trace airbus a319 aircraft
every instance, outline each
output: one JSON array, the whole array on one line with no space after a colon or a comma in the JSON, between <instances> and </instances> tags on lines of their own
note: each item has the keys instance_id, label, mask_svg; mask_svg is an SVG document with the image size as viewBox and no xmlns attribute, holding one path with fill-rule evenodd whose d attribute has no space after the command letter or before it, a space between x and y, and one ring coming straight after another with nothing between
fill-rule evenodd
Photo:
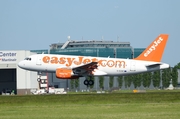
<instances>
[{"instance_id":1,"label":"airbus a319 aircraft","mask_svg":"<svg viewBox=\"0 0 180 119\"><path fill-rule=\"evenodd\" d=\"M22 61L18 63L18 66L23 69L32 71L43 72L51 72L55 73L57 78L62 79L76 79L80 77L86 77L85 81L84 82L85 85L93 85L94 83L95 82L91 79L89 80L86 78L94 76L113 76L128 75L154 71L169 68L169 64L164 63L160 62L166 45L168 39L168 35L166 34L161 34L136 58L132 59L112 58L97 57L81 56L64 55L46 54L38 54L27 57Z\"/></svg>"}]
</instances>

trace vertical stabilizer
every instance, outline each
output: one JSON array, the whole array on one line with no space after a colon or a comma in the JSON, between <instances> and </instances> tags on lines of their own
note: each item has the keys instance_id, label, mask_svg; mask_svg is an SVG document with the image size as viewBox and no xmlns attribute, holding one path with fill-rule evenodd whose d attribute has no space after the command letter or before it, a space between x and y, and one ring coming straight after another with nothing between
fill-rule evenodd
<instances>
[{"instance_id":1,"label":"vertical stabilizer","mask_svg":"<svg viewBox=\"0 0 180 119\"><path fill-rule=\"evenodd\" d=\"M145 50L136 58L134 59L137 60L142 60L149 61L160 62L165 48L168 38L168 34L162 34L158 36Z\"/></svg>"}]
</instances>

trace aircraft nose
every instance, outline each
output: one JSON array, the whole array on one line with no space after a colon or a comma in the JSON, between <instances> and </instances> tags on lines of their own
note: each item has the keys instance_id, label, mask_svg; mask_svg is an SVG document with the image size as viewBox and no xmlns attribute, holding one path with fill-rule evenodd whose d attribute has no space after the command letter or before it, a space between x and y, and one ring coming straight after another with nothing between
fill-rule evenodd
<instances>
[{"instance_id":1,"label":"aircraft nose","mask_svg":"<svg viewBox=\"0 0 180 119\"><path fill-rule=\"evenodd\" d=\"M19 67L22 68L25 66L24 62L22 61L21 60L18 64Z\"/></svg>"}]
</instances>

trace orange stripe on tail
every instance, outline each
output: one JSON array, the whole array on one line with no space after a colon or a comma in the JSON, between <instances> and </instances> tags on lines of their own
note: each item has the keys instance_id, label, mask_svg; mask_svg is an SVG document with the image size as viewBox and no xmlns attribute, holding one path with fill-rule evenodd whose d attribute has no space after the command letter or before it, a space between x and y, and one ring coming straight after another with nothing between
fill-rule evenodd
<instances>
[{"instance_id":1,"label":"orange stripe on tail","mask_svg":"<svg viewBox=\"0 0 180 119\"><path fill-rule=\"evenodd\" d=\"M137 60L142 60L149 61L160 62L165 48L167 40L168 40L168 34L162 34L158 36L145 50L136 58L134 59Z\"/></svg>"}]
</instances>

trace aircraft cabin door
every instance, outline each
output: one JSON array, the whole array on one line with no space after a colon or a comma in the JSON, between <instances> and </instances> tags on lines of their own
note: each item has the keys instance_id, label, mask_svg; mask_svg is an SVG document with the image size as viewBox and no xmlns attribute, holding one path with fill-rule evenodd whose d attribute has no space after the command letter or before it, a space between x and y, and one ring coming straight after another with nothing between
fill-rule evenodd
<instances>
[{"instance_id":1,"label":"aircraft cabin door","mask_svg":"<svg viewBox=\"0 0 180 119\"><path fill-rule=\"evenodd\" d=\"M135 61L131 61L130 71L136 71L136 62Z\"/></svg>"},{"instance_id":2,"label":"aircraft cabin door","mask_svg":"<svg viewBox=\"0 0 180 119\"><path fill-rule=\"evenodd\" d=\"M41 56L38 56L37 58L36 65L41 65Z\"/></svg>"}]
</instances>

